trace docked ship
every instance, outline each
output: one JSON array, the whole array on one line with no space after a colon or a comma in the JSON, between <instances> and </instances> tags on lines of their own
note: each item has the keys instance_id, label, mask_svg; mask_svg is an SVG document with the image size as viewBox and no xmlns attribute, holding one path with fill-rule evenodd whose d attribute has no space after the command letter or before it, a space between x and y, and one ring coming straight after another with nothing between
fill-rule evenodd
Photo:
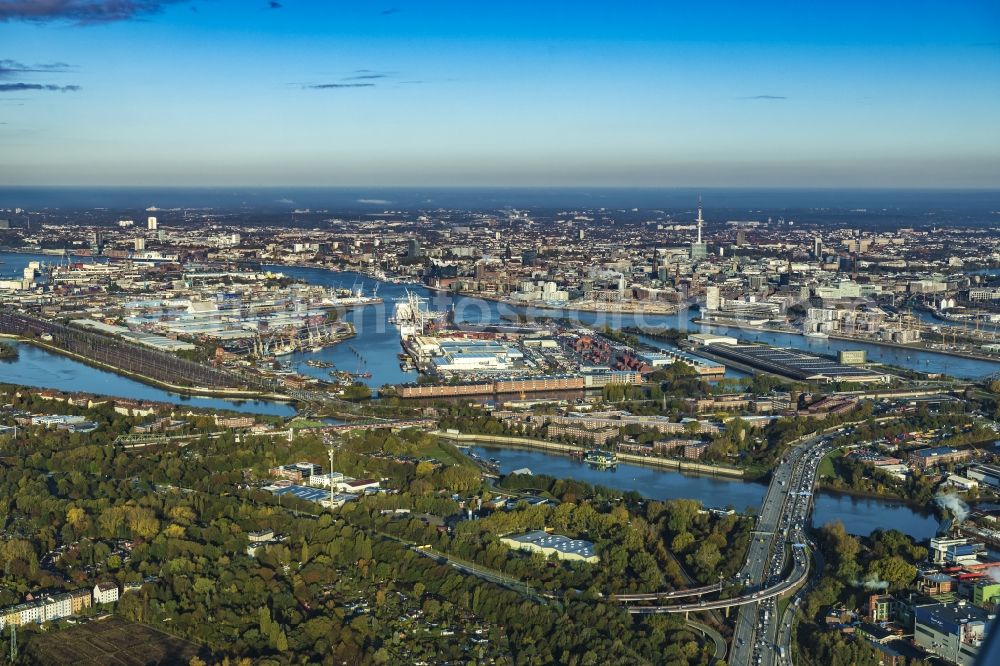
<instances>
[{"instance_id":1,"label":"docked ship","mask_svg":"<svg viewBox=\"0 0 1000 666\"><path fill-rule=\"evenodd\" d=\"M618 461L616 453L606 451L599 449L595 449L586 451L584 461L590 465L602 469L616 468Z\"/></svg>"},{"instance_id":2,"label":"docked ship","mask_svg":"<svg viewBox=\"0 0 1000 666\"><path fill-rule=\"evenodd\" d=\"M399 327L401 340L405 341L426 333L429 329L442 325L447 321L448 313L433 311L427 308L428 299L419 296L407 289L405 298L396 300L393 314L389 321Z\"/></svg>"},{"instance_id":3,"label":"docked ship","mask_svg":"<svg viewBox=\"0 0 1000 666\"><path fill-rule=\"evenodd\" d=\"M349 290L331 290L321 301L322 306L328 308L335 308L358 307L383 303L383 299L377 296L378 288L377 283L370 295L365 295L362 288L358 286L354 286Z\"/></svg>"}]
</instances>

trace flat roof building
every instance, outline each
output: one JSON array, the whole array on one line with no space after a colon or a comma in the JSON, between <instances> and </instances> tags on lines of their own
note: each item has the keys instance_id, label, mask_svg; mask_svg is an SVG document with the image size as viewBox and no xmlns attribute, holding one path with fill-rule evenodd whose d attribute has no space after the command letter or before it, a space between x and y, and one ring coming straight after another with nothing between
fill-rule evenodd
<instances>
[{"instance_id":1,"label":"flat roof building","mask_svg":"<svg viewBox=\"0 0 1000 666\"><path fill-rule=\"evenodd\" d=\"M913 465L921 469L925 469L939 465L945 465L965 460L971 456L971 452L967 450L961 450L945 446L939 447L932 447L911 451L908 456L908 461Z\"/></svg>"},{"instance_id":2,"label":"flat roof building","mask_svg":"<svg viewBox=\"0 0 1000 666\"><path fill-rule=\"evenodd\" d=\"M562 560L577 561L584 561L590 563L599 563L599 558L594 552L592 542L576 539L572 539L564 535L550 534L542 530L537 530L516 536L502 537L500 541L512 548L538 553L547 557L553 555Z\"/></svg>"},{"instance_id":3,"label":"flat roof building","mask_svg":"<svg viewBox=\"0 0 1000 666\"><path fill-rule=\"evenodd\" d=\"M971 479L990 486L994 488L1000 488L1000 467L992 465L978 465L966 471L966 476Z\"/></svg>"},{"instance_id":4,"label":"flat roof building","mask_svg":"<svg viewBox=\"0 0 1000 666\"><path fill-rule=\"evenodd\" d=\"M914 642L920 647L960 666L972 666L982 644L987 624L994 618L982 609L962 601L955 603L945 603L915 607L914 612Z\"/></svg>"},{"instance_id":5,"label":"flat roof building","mask_svg":"<svg viewBox=\"0 0 1000 666\"><path fill-rule=\"evenodd\" d=\"M753 344L737 344L713 343L707 346L712 354L776 374L799 380L832 382L888 383L889 375L862 367L847 365L825 358L797 350Z\"/></svg>"}]
</instances>

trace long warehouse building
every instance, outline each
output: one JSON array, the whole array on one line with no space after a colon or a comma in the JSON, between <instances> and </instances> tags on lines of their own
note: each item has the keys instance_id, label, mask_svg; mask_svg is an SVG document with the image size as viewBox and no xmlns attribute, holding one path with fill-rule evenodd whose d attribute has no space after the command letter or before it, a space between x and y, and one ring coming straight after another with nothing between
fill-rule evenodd
<instances>
[{"instance_id":1,"label":"long warehouse building","mask_svg":"<svg viewBox=\"0 0 1000 666\"><path fill-rule=\"evenodd\" d=\"M799 380L830 382L886 383L891 379L888 374L860 366L843 364L833 360L793 349L765 346L767 345L714 343L707 346L712 354L739 362L754 368Z\"/></svg>"}]
</instances>

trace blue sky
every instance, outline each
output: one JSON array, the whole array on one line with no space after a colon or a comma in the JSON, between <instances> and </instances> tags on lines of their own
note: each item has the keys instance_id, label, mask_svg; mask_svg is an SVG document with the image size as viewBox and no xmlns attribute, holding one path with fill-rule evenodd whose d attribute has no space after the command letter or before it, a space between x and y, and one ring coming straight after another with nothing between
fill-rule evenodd
<instances>
[{"instance_id":1,"label":"blue sky","mask_svg":"<svg viewBox=\"0 0 1000 666\"><path fill-rule=\"evenodd\" d=\"M992 2L576 2L361 2L221 0L0 0L0 184L191 185L524 185L857 187L996 187L1000 181L1000 3Z\"/></svg>"}]
</instances>

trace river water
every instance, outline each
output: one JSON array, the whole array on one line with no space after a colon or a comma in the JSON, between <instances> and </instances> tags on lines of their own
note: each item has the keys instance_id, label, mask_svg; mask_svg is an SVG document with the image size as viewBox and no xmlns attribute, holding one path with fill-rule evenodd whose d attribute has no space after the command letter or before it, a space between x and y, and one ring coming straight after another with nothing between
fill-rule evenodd
<instances>
[{"instance_id":1,"label":"river water","mask_svg":"<svg viewBox=\"0 0 1000 666\"><path fill-rule=\"evenodd\" d=\"M0 278L6 279L23 277L23 271L33 260L43 264L58 264L68 260L59 256L36 253L25 253L3 252L0 255ZM88 262L93 261L88 257L84 258L72 256L67 259L76 262Z\"/></svg>"},{"instance_id":2,"label":"river water","mask_svg":"<svg viewBox=\"0 0 1000 666\"><path fill-rule=\"evenodd\" d=\"M534 318L566 318L583 326L599 329L604 327L673 328L731 335L740 339L828 354L844 350L864 349L869 360L927 372L938 372L964 379L975 379L1000 371L1000 362L967 359L931 352L882 346L864 342L809 338L800 335L736 329L723 326L706 326L692 323L695 313L684 311L671 315L659 315L545 310L534 308L519 308L483 299L433 292L421 286L406 286L377 281L362 274L308 267L268 266L267 268L313 284L342 288L360 287L368 295L377 288L383 303L347 311L342 316L356 325L356 339L316 352L303 352L283 359L292 362L302 373L324 379L328 378L330 370L308 367L304 362L311 358L331 362L338 369L352 372L365 371L373 375L365 382L374 387L416 380L417 373L401 371L397 355L401 352L397 328L389 321L395 301L405 297L408 290L429 299L429 307L440 311L453 310L456 321L466 323L496 323L515 316ZM19 276L29 261L58 262L60 258L38 254L0 253L0 277ZM653 346L668 347L665 343L646 338ZM729 371L727 377L745 376L737 371Z\"/></svg>"},{"instance_id":3,"label":"river water","mask_svg":"<svg viewBox=\"0 0 1000 666\"><path fill-rule=\"evenodd\" d=\"M621 463L615 470L600 470L564 455L539 450L475 445L470 450L483 457L499 459L502 474L526 467L534 473L573 479L626 491L635 491L650 499L695 499L712 508L733 508L741 512L750 507L759 509L767 489L766 484L723 477L690 474L672 470ZM882 500L819 492L816 497L812 520L815 527L840 519L849 533L866 536L876 529L897 529L918 540L930 539L936 532L939 521L929 512L921 512L905 504Z\"/></svg>"},{"instance_id":4,"label":"river water","mask_svg":"<svg viewBox=\"0 0 1000 666\"><path fill-rule=\"evenodd\" d=\"M316 284L345 288L360 286L368 295L378 285L378 295L385 301L381 304L350 311L344 317L355 324L359 336L351 343L364 358L360 358L346 345L338 345L315 354L305 353L292 357L302 372L325 378L328 371L306 367L303 362L309 358L318 358L334 363L339 369L353 371L361 367L373 374L366 382L372 386L416 380L416 373L400 371L397 356L400 351L397 328L388 321L396 299L404 298L408 290L428 299L430 308L437 311L453 310L456 321L462 323L496 323L515 317L540 318L566 318L583 326L598 329L605 327L670 328L694 331L707 331L734 336L745 340L833 355L842 350L865 350L869 360L926 372L938 372L964 379L975 379L1000 371L1000 362L966 359L933 352L897 348L856 341L809 338L800 335L747 330L694 324L695 313L686 311L671 315L661 315L547 310L535 308L516 308L499 302L464 296L455 296L429 290L421 286L405 286L382 282L357 273L331 271L321 268L268 266L273 270ZM642 341L662 348L670 345L649 338ZM730 370L726 377L746 376L742 372Z\"/></svg>"},{"instance_id":5,"label":"river water","mask_svg":"<svg viewBox=\"0 0 1000 666\"><path fill-rule=\"evenodd\" d=\"M588 327L599 329L609 325L613 328L634 327L641 329L670 328L695 332L710 332L727 335L748 341L765 343L773 346L790 347L821 354L834 355L841 350L865 350L870 361L903 367L924 372L942 373L963 379L976 379L1000 371L1000 362L968 359L932 352L883 346L859 341L811 338L795 334L748 330L716 325L709 326L692 323L697 313L686 311L671 315L662 315L540 310L536 308L514 308L505 304L462 296L455 297L437 294L431 300L434 309L444 310L454 306L456 320L476 323L500 321L502 316L525 315L530 318L549 317L564 317ZM646 339L658 346L667 345ZM735 372L726 376L741 376Z\"/></svg>"},{"instance_id":6,"label":"river water","mask_svg":"<svg viewBox=\"0 0 1000 666\"><path fill-rule=\"evenodd\" d=\"M435 311L454 311L455 321L462 323L497 323L512 317L545 318L564 317L590 328L621 327L656 328L670 327L682 330L707 331L731 335L747 340L829 354L842 350L865 349L869 360L927 372L939 372L965 379L979 378L1000 371L1000 363L960 358L937 353L888 347L861 342L808 338L799 335L732 329L724 327L698 325L691 322L694 314L687 311L672 315L658 315L545 310L534 308L516 308L493 301L432 291L421 286L401 285L378 281L359 273L333 271L321 268L271 265L266 268L309 283L339 288L361 288L367 296L376 290L383 303L349 310L342 316L356 326L357 338L316 352L297 353L283 359L291 363L302 373L324 379L328 378L330 370L305 366L305 360L314 359L330 362L339 370L371 372L371 378L363 380L372 387L414 381L418 373L400 370L398 355L400 351L398 328L389 321L396 300L404 298L408 290L428 299L428 306ZM746 374L731 370L726 377L740 377ZM665 343L645 339L654 346L669 347Z\"/></svg>"},{"instance_id":7,"label":"river water","mask_svg":"<svg viewBox=\"0 0 1000 666\"><path fill-rule=\"evenodd\" d=\"M371 378L364 380L373 387L416 380L416 373L401 371L397 355L400 351L398 328L388 321L396 299L404 298L408 289L428 299L433 310L454 310L455 321L471 323L495 323L516 315L540 318L565 317L591 328L634 326L641 328L673 327L683 330L709 330L691 323L689 312L674 315L616 314L520 309L480 299L436 293L419 286L406 286L380 282L361 274L306 267L268 266L291 277L330 287L357 288L370 295L376 288L384 303L346 311L342 316L356 326L357 338L316 352L299 353L283 358L303 373L326 379L330 370L310 367L304 363L311 358L325 360L341 370L371 372ZM633 490L654 499L693 498L713 507L732 506L738 510L760 506L766 488L764 484L623 464L614 471L599 471L565 456L535 450L479 448L481 455L500 458L503 472L526 467L537 473L574 478L623 490ZM0 364L0 381L49 388L121 396L201 407L290 416L294 408L284 403L182 397L21 343L19 360ZM964 359L928 352L896 349L866 343L816 339L788 334L712 328L713 332L726 333L743 339L831 354L843 349L866 349L870 360L931 372L942 372L962 378L974 378L1000 371L1000 363ZM937 528L935 517L892 502L821 493L817 496L813 520L817 526L839 518L853 534L869 534L873 529L893 527L921 540L931 537ZM59 261L51 256L0 252L0 276L18 277L30 261ZM661 347L670 346L650 338L645 342ZM744 373L730 372L726 376L737 377Z\"/></svg>"},{"instance_id":8,"label":"river water","mask_svg":"<svg viewBox=\"0 0 1000 666\"><path fill-rule=\"evenodd\" d=\"M114 373L94 368L78 361L43 350L26 343L17 343L19 358L13 361L0 361L0 382L68 391L75 391L184 405L194 408L224 409L244 412L286 416L294 415L295 411L291 405L278 402L250 400L241 401L198 397L189 397L159 389Z\"/></svg>"}]
</instances>

